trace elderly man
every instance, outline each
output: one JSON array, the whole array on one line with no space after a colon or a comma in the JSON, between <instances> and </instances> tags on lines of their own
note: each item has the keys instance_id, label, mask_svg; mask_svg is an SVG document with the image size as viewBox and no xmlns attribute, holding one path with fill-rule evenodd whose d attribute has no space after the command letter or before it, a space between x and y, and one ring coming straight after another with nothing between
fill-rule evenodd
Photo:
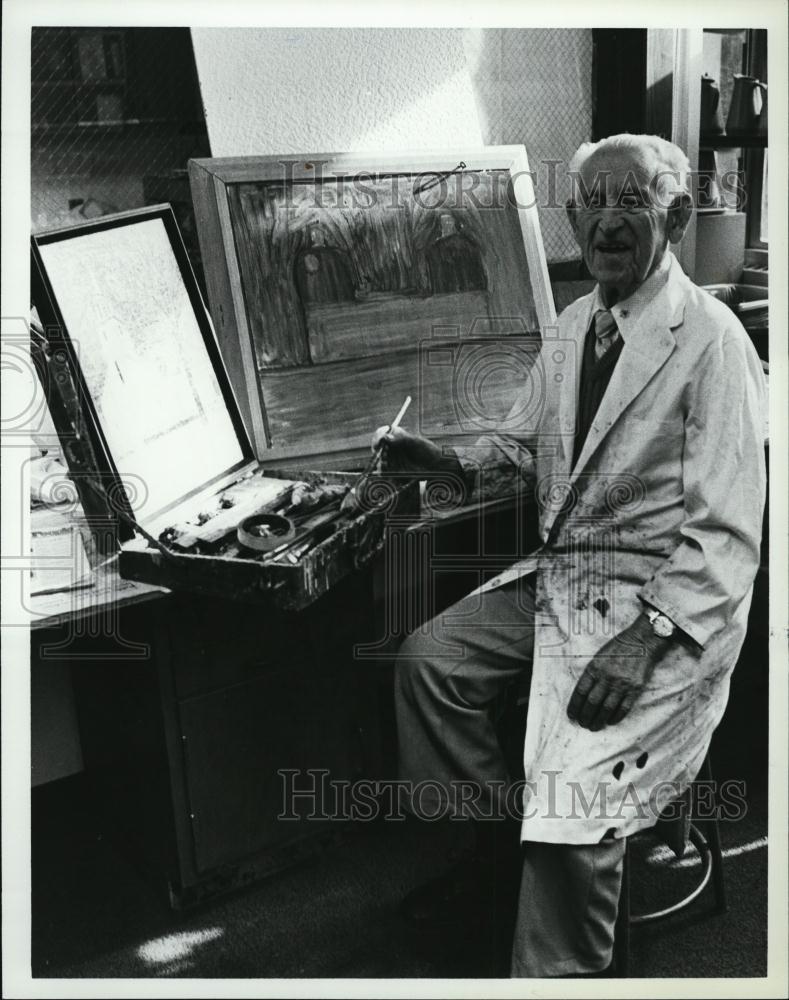
<instances>
[{"instance_id":1,"label":"elderly man","mask_svg":"<svg viewBox=\"0 0 789 1000\"><path fill-rule=\"evenodd\" d=\"M541 977L600 973L610 964L626 835L655 824L659 812L695 778L725 707L731 673L743 641L759 552L765 490L763 373L757 355L733 313L686 278L668 246L681 240L691 213L687 158L677 146L655 136L618 135L580 148L569 168L577 193L568 206L569 220L597 289L570 305L559 318L559 339L543 336L543 371L553 371L538 426L480 440L475 447L452 453L404 430L376 432L376 443L384 435L386 467L428 475L437 470L478 477L505 468L538 499L540 546L532 556L510 568L405 640L396 667L396 700L401 778L445 791L439 797L451 812L479 819L511 812L512 794L495 730L493 706L504 688L531 671L525 741L521 833L523 862L511 975ZM455 873L407 901L413 919L426 916L425 901L449 900L469 888L468 878ZM486 878L485 858L495 856L496 838L508 824L479 822L479 877ZM559 365L557 345L574 358Z\"/></svg>"}]
</instances>

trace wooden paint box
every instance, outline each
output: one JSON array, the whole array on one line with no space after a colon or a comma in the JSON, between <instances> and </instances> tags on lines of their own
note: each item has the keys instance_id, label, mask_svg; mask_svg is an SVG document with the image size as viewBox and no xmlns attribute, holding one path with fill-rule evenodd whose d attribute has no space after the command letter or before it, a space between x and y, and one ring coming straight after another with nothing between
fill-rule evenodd
<instances>
[{"instance_id":1,"label":"wooden paint box","mask_svg":"<svg viewBox=\"0 0 789 1000\"><path fill-rule=\"evenodd\" d=\"M119 567L122 576L174 589L246 600L265 600L288 610L305 608L347 575L370 562L383 543L386 518L395 510L415 509L416 488L377 483L378 502L371 502L293 563L267 558L234 545L235 520L276 503L290 482L308 481L327 492L354 485L355 473L263 468L255 458L169 205L99 219L85 225L32 237L34 301L47 337L35 352L72 478L97 541L97 550L105 555L120 546ZM207 519L208 529L224 520L228 537L218 549L200 541L193 546L172 543L173 525L187 526L199 536Z\"/></svg>"}]
</instances>

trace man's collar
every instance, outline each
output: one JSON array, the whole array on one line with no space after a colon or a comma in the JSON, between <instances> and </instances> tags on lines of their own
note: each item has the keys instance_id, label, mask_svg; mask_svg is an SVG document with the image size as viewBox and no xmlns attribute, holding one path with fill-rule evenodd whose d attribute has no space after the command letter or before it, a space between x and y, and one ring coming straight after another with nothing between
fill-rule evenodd
<instances>
[{"instance_id":1,"label":"man's collar","mask_svg":"<svg viewBox=\"0 0 789 1000\"><path fill-rule=\"evenodd\" d=\"M667 249L660 263L653 273L629 296L610 307L610 311L616 321L621 335L626 341L628 329L634 329L646 310L668 283L673 265L673 254ZM599 284L595 289L592 307L592 316L600 309L608 309L603 300Z\"/></svg>"}]
</instances>

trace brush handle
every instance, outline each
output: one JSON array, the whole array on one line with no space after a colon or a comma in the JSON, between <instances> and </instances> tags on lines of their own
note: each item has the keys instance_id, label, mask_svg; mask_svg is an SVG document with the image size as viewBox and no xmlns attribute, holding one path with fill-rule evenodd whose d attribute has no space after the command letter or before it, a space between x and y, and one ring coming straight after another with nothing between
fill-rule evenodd
<instances>
[{"instance_id":1,"label":"brush handle","mask_svg":"<svg viewBox=\"0 0 789 1000\"><path fill-rule=\"evenodd\" d=\"M354 491L358 494L358 491L361 485L372 473L379 459L384 443L384 436L379 441L375 448L372 456L354 487ZM388 428L387 433L388 434L397 429L400 423L412 401L412 396L407 396L398 413Z\"/></svg>"}]
</instances>

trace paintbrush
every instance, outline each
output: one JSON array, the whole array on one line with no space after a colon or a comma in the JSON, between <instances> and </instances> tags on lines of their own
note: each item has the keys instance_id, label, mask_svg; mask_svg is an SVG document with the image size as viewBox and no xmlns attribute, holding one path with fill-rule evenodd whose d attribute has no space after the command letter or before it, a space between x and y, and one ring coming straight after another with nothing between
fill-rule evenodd
<instances>
[{"instance_id":1,"label":"paintbrush","mask_svg":"<svg viewBox=\"0 0 789 1000\"><path fill-rule=\"evenodd\" d=\"M398 413L384 435L379 440L367 465L364 469L360 477L347 497L359 496L362 488L366 481L373 472L380 458L385 442L385 436L397 429L407 410L411 403L413 397L407 396Z\"/></svg>"},{"instance_id":2,"label":"paintbrush","mask_svg":"<svg viewBox=\"0 0 789 1000\"><path fill-rule=\"evenodd\" d=\"M314 532L322 527L340 519L345 513L341 510L328 511L324 511L316 516L314 522L294 537L284 542L264 555L259 561L268 563L277 559L284 554L300 546L313 536Z\"/></svg>"},{"instance_id":3,"label":"paintbrush","mask_svg":"<svg viewBox=\"0 0 789 1000\"><path fill-rule=\"evenodd\" d=\"M353 489L346 495L337 511L318 516L313 524L295 537L287 541L265 555L264 559L266 563L277 560L287 553L292 553L297 550L302 550L301 554L305 553L311 546L316 532L320 532L321 536L328 525L345 517L350 513L346 505L350 496L358 493L360 487L372 473L379 458L384 444L383 434L374 450L371 458ZM398 427L412 401L412 397L408 395L395 418L389 426L386 433L390 433Z\"/></svg>"},{"instance_id":4,"label":"paintbrush","mask_svg":"<svg viewBox=\"0 0 789 1000\"><path fill-rule=\"evenodd\" d=\"M104 488L87 476L81 476L80 482L88 485L94 494L99 496L117 516L135 532L139 533L148 543L159 551L165 558L176 560L179 554L173 551L160 540L156 538L125 512L117 501L112 500Z\"/></svg>"}]
</instances>

